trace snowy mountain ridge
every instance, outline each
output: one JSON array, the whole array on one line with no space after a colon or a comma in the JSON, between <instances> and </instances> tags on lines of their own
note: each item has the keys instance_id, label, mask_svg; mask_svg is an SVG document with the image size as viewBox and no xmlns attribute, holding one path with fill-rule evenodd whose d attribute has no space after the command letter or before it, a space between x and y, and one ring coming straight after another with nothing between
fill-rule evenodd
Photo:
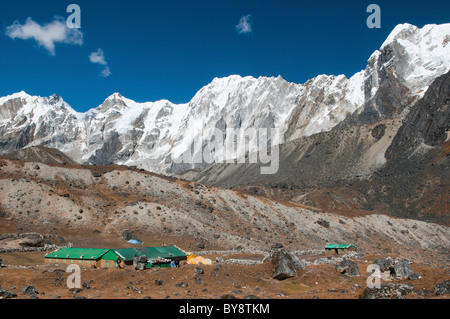
<instances>
[{"instance_id":1,"label":"snowy mountain ridge","mask_svg":"<svg viewBox=\"0 0 450 319\"><path fill-rule=\"evenodd\" d=\"M199 91L188 104L175 104L165 100L155 102L139 103L124 97L119 93L114 93L99 106L84 113L77 112L59 96L43 97L30 96L23 91L0 99L0 152L6 153L13 150L36 145L42 145L59 149L81 163L134 165L157 173L178 172L192 168L192 165L174 165L174 160L190 148L196 140L213 135L215 128L224 132L224 143L232 137L225 134L227 129L241 130L267 128L278 128L282 133L282 138L278 143L331 130L353 114L362 114L370 108L379 117L386 116L382 94L393 83L413 98L422 96L434 79L450 70L450 24L436 25L427 25L420 29L407 23L396 27L383 44L369 59L367 68L349 78L343 75L335 76L321 75L302 84L289 83L281 77L242 77L238 75L215 79Z\"/></svg>"}]
</instances>

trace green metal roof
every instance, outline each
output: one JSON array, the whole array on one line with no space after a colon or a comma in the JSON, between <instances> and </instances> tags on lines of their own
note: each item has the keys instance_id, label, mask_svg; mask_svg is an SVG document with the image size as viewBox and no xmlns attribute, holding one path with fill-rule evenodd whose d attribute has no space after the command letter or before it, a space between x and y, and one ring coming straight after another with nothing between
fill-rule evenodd
<instances>
[{"instance_id":1,"label":"green metal roof","mask_svg":"<svg viewBox=\"0 0 450 319\"><path fill-rule=\"evenodd\" d=\"M109 249L105 249L83 248L62 248L58 250L45 256L45 258L60 259L95 260L99 259L108 252L111 250Z\"/></svg>"},{"instance_id":2,"label":"green metal roof","mask_svg":"<svg viewBox=\"0 0 450 319\"><path fill-rule=\"evenodd\" d=\"M341 244L330 244L326 246L325 249L347 249L352 247L356 248L356 246L349 244L339 245Z\"/></svg>"},{"instance_id":3,"label":"green metal roof","mask_svg":"<svg viewBox=\"0 0 450 319\"><path fill-rule=\"evenodd\" d=\"M105 249L83 248L62 248L45 256L45 258L58 259L88 260L96 260L100 259L111 260L116 260L118 256L127 261L133 260L134 257L145 255L148 259L169 258L186 257L187 255L175 246L168 246L166 247L147 247L137 248L115 249Z\"/></svg>"},{"instance_id":4,"label":"green metal roof","mask_svg":"<svg viewBox=\"0 0 450 319\"><path fill-rule=\"evenodd\" d=\"M119 257L115 251L114 250L110 250L100 258L103 260L112 261L117 261L118 257Z\"/></svg>"},{"instance_id":5,"label":"green metal roof","mask_svg":"<svg viewBox=\"0 0 450 319\"><path fill-rule=\"evenodd\" d=\"M167 258L186 257L187 255L175 246L168 246L166 247L148 247L136 248L118 249L114 250L119 256L125 260L133 260L134 257L145 255L148 259Z\"/></svg>"}]
</instances>

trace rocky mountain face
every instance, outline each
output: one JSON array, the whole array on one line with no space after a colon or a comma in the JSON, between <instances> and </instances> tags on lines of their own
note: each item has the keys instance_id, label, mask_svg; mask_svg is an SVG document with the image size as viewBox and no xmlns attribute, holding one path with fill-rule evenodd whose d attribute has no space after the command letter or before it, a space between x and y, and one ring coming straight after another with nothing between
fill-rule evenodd
<instances>
[{"instance_id":1,"label":"rocky mountain face","mask_svg":"<svg viewBox=\"0 0 450 319\"><path fill-rule=\"evenodd\" d=\"M18 150L9 154L5 155L5 158L27 162L36 162L50 164L58 164L62 165L73 164L78 164L62 152L56 149L53 149L40 146L30 147Z\"/></svg>"},{"instance_id":2,"label":"rocky mountain face","mask_svg":"<svg viewBox=\"0 0 450 319\"><path fill-rule=\"evenodd\" d=\"M435 80L429 88L424 97L414 107L408 115L405 120L394 139L392 144L387 151L386 156L389 160L405 153L409 156L420 146L429 147L441 147L448 138L448 131L450 127L450 72Z\"/></svg>"},{"instance_id":3,"label":"rocky mountain face","mask_svg":"<svg viewBox=\"0 0 450 319\"><path fill-rule=\"evenodd\" d=\"M407 24L396 28L380 49L372 55L365 71L364 104L329 131L302 137L286 142L280 149L280 168L277 174L266 176L259 174L260 164L243 165L221 164L206 169L187 172L184 177L208 184L244 191L253 194L292 201L324 210L357 215L363 212L374 211L398 217L411 218L449 225L449 151L449 86L450 73L446 72L445 59L439 52L448 47L449 34L442 34L431 26L427 26L420 30ZM426 68L420 65L427 59ZM434 71L441 75L433 78Z\"/></svg>"},{"instance_id":4,"label":"rocky mountain face","mask_svg":"<svg viewBox=\"0 0 450 319\"><path fill-rule=\"evenodd\" d=\"M155 172L167 174L181 173L194 168L204 168L225 158L237 158L235 154L225 154L225 145L235 143L235 136L226 133L228 128L240 131L277 128L281 136L271 135L269 141L274 145L281 144L320 133L362 125L370 125L380 121L406 117L411 108L423 95L433 81L450 70L450 25L427 25L422 29L406 24L396 27L382 47L371 56L366 69L350 77L321 75L303 84L288 83L283 78L260 78L233 76L215 80L200 90L189 103L177 105L165 100L151 103L137 103L117 93L106 99L102 105L83 114L76 112L57 95L48 98L32 97L23 92L0 98L0 153L5 153L31 146L41 145L61 150L79 163L133 165ZM192 157L199 155L210 144L214 144L215 156L212 162L202 159L195 164L179 162L183 155L192 150ZM217 129L223 133L220 140L216 138ZM378 127L379 135L384 130Z\"/></svg>"},{"instance_id":5,"label":"rocky mountain face","mask_svg":"<svg viewBox=\"0 0 450 319\"><path fill-rule=\"evenodd\" d=\"M365 71L364 95L365 99L364 107L359 109L350 119L342 124L353 123L359 124L372 123L384 119L396 117L409 112L408 108L424 95L431 83L439 76L449 72L447 53L450 36L449 31L446 26L427 25L420 29L408 24L397 26L378 51L372 55Z\"/></svg>"},{"instance_id":6,"label":"rocky mountain face","mask_svg":"<svg viewBox=\"0 0 450 319\"><path fill-rule=\"evenodd\" d=\"M343 76L336 77L320 76L306 83L305 87L313 87L304 95L302 100L290 116L289 130L286 134L286 140L291 140L304 136L308 136L338 127L375 123L380 120L397 117L421 97L435 78L446 73L450 70L448 57L450 37L450 25L427 25L421 29L409 24L403 24L396 27L382 45L380 49L374 52L368 61L366 69L358 73L348 80Z\"/></svg>"},{"instance_id":7,"label":"rocky mountain face","mask_svg":"<svg viewBox=\"0 0 450 319\"><path fill-rule=\"evenodd\" d=\"M113 94L100 106L83 114L77 113L58 97L49 98L31 97L22 92L1 99L0 145L3 153L29 146L40 145L59 149L81 163L87 163L96 165L117 163L137 166L158 172L164 172L173 165L172 158L181 156L197 139L202 140L202 135L209 138L216 127L225 130L230 127L239 129L282 126L288 114L295 105L301 86L289 83L280 78L258 78L232 76L224 79L216 79L197 94L189 104L176 105L168 101L160 101L153 103L137 103L118 94ZM49 101L59 100L50 106ZM260 106L263 112L255 106Z\"/></svg>"},{"instance_id":8,"label":"rocky mountain face","mask_svg":"<svg viewBox=\"0 0 450 319\"><path fill-rule=\"evenodd\" d=\"M281 146L280 155L280 168L277 174L266 176L259 174L260 164L221 164L202 170L196 170L185 173L184 177L211 185L242 190L255 194L288 200L331 211L356 213L363 211L376 211L395 216L420 219L449 225L450 201L448 195L450 190L449 159L450 142L449 135L450 119L449 115L450 87L450 72L437 78L430 86L422 98L409 108L410 112L406 116L380 120L374 123L339 127L331 131L297 139Z\"/></svg>"},{"instance_id":9,"label":"rocky mountain face","mask_svg":"<svg viewBox=\"0 0 450 319\"><path fill-rule=\"evenodd\" d=\"M54 95L48 98L32 97L24 92L20 92L0 99L0 149L3 154L34 145L53 146L64 152L68 151L75 146L69 145L74 143L81 138L83 129L81 119L81 115L75 112L68 104L63 101L61 97Z\"/></svg>"}]
</instances>

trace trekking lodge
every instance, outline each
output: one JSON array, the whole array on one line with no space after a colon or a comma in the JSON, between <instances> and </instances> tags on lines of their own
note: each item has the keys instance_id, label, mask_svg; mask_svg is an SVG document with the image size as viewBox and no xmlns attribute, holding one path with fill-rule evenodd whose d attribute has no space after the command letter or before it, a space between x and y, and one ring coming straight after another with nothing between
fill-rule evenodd
<instances>
[{"instance_id":1,"label":"trekking lodge","mask_svg":"<svg viewBox=\"0 0 450 319\"><path fill-rule=\"evenodd\" d=\"M187 254L175 246L170 246L166 247L156 247L116 249L73 248L62 248L45 256L45 263L50 264L76 264L80 266L102 268L122 268L128 266L132 266L135 257L145 256L148 259L147 268L166 268L178 266L183 261L187 260Z\"/></svg>"}]
</instances>

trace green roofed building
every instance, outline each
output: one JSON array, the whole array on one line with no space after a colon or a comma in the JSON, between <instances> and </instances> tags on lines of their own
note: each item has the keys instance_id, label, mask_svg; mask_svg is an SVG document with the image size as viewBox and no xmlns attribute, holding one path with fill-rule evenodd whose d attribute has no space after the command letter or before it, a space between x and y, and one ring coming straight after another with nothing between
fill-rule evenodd
<instances>
[{"instance_id":1,"label":"green roofed building","mask_svg":"<svg viewBox=\"0 0 450 319\"><path fill-rule=\"evenodd\" d=\"M187 255L176 246L168 246L166 247L150 247L118 249L105 249L83 248L62 248L45 256L45 263L50 264L76 264L82 266L88 266L102 268L111 268L122 267L126 265L133 265L133 261L135 257L146 256L148 260L147 267L170 267L172 262L179 262L183 260L187 260Z\"/></svg>"},{"instance_id":2,"label":"green roofed building","mask_svg":"<svg viewBox=\"0 0 450 319\"><path fill-rule=\"evenodd\" d=\"M339 254L339 249L341 252L352 251L356 251L357 249L357 247L353 245L349 244L330 244L325 247L325 249L329 252L330 252L334 250L336 254Z\"/></svg>"},{"instance_id":3,"label":"green roofed building","mask_svg":"<svg viewBox=\"0 0 450 319\"><path fill-rule=\"evenodd\" d=\"M118 257L116 253L110 249L81 248L62 248L58 250L45 256L45 263L54 264L76 264L82 266L106 268L114 267L118 267Z\"/></svg>"},{"instance_id":4,"label":"green roofed building","mask_svg":"<svg viewBox=\"0 0 450 319\"><path fill-rule=\"evenodd\" d=\"M168 246L164 247L149 247L135 248L117 249L113 251L124 261L126 265L132 265L134 257L146 256L149 262L148 267L170 267L170 263L173 261L178 262L183 260L187 260L187 255L181 250L177 247L173 246Z\"/></svg>"},{"instance_id":5,"label":"green roofed building","mask_svg":"<svg viewBox=\"0 0 450 319\"><path fill-rule=\"evenodd\" d=\"M122 267L126 264L124 264L124 260L117 255L114 250L110 249L106 254L101 257L100 263L100 267L103 268L115 268Z\"/></svg>"}]
</instances>

